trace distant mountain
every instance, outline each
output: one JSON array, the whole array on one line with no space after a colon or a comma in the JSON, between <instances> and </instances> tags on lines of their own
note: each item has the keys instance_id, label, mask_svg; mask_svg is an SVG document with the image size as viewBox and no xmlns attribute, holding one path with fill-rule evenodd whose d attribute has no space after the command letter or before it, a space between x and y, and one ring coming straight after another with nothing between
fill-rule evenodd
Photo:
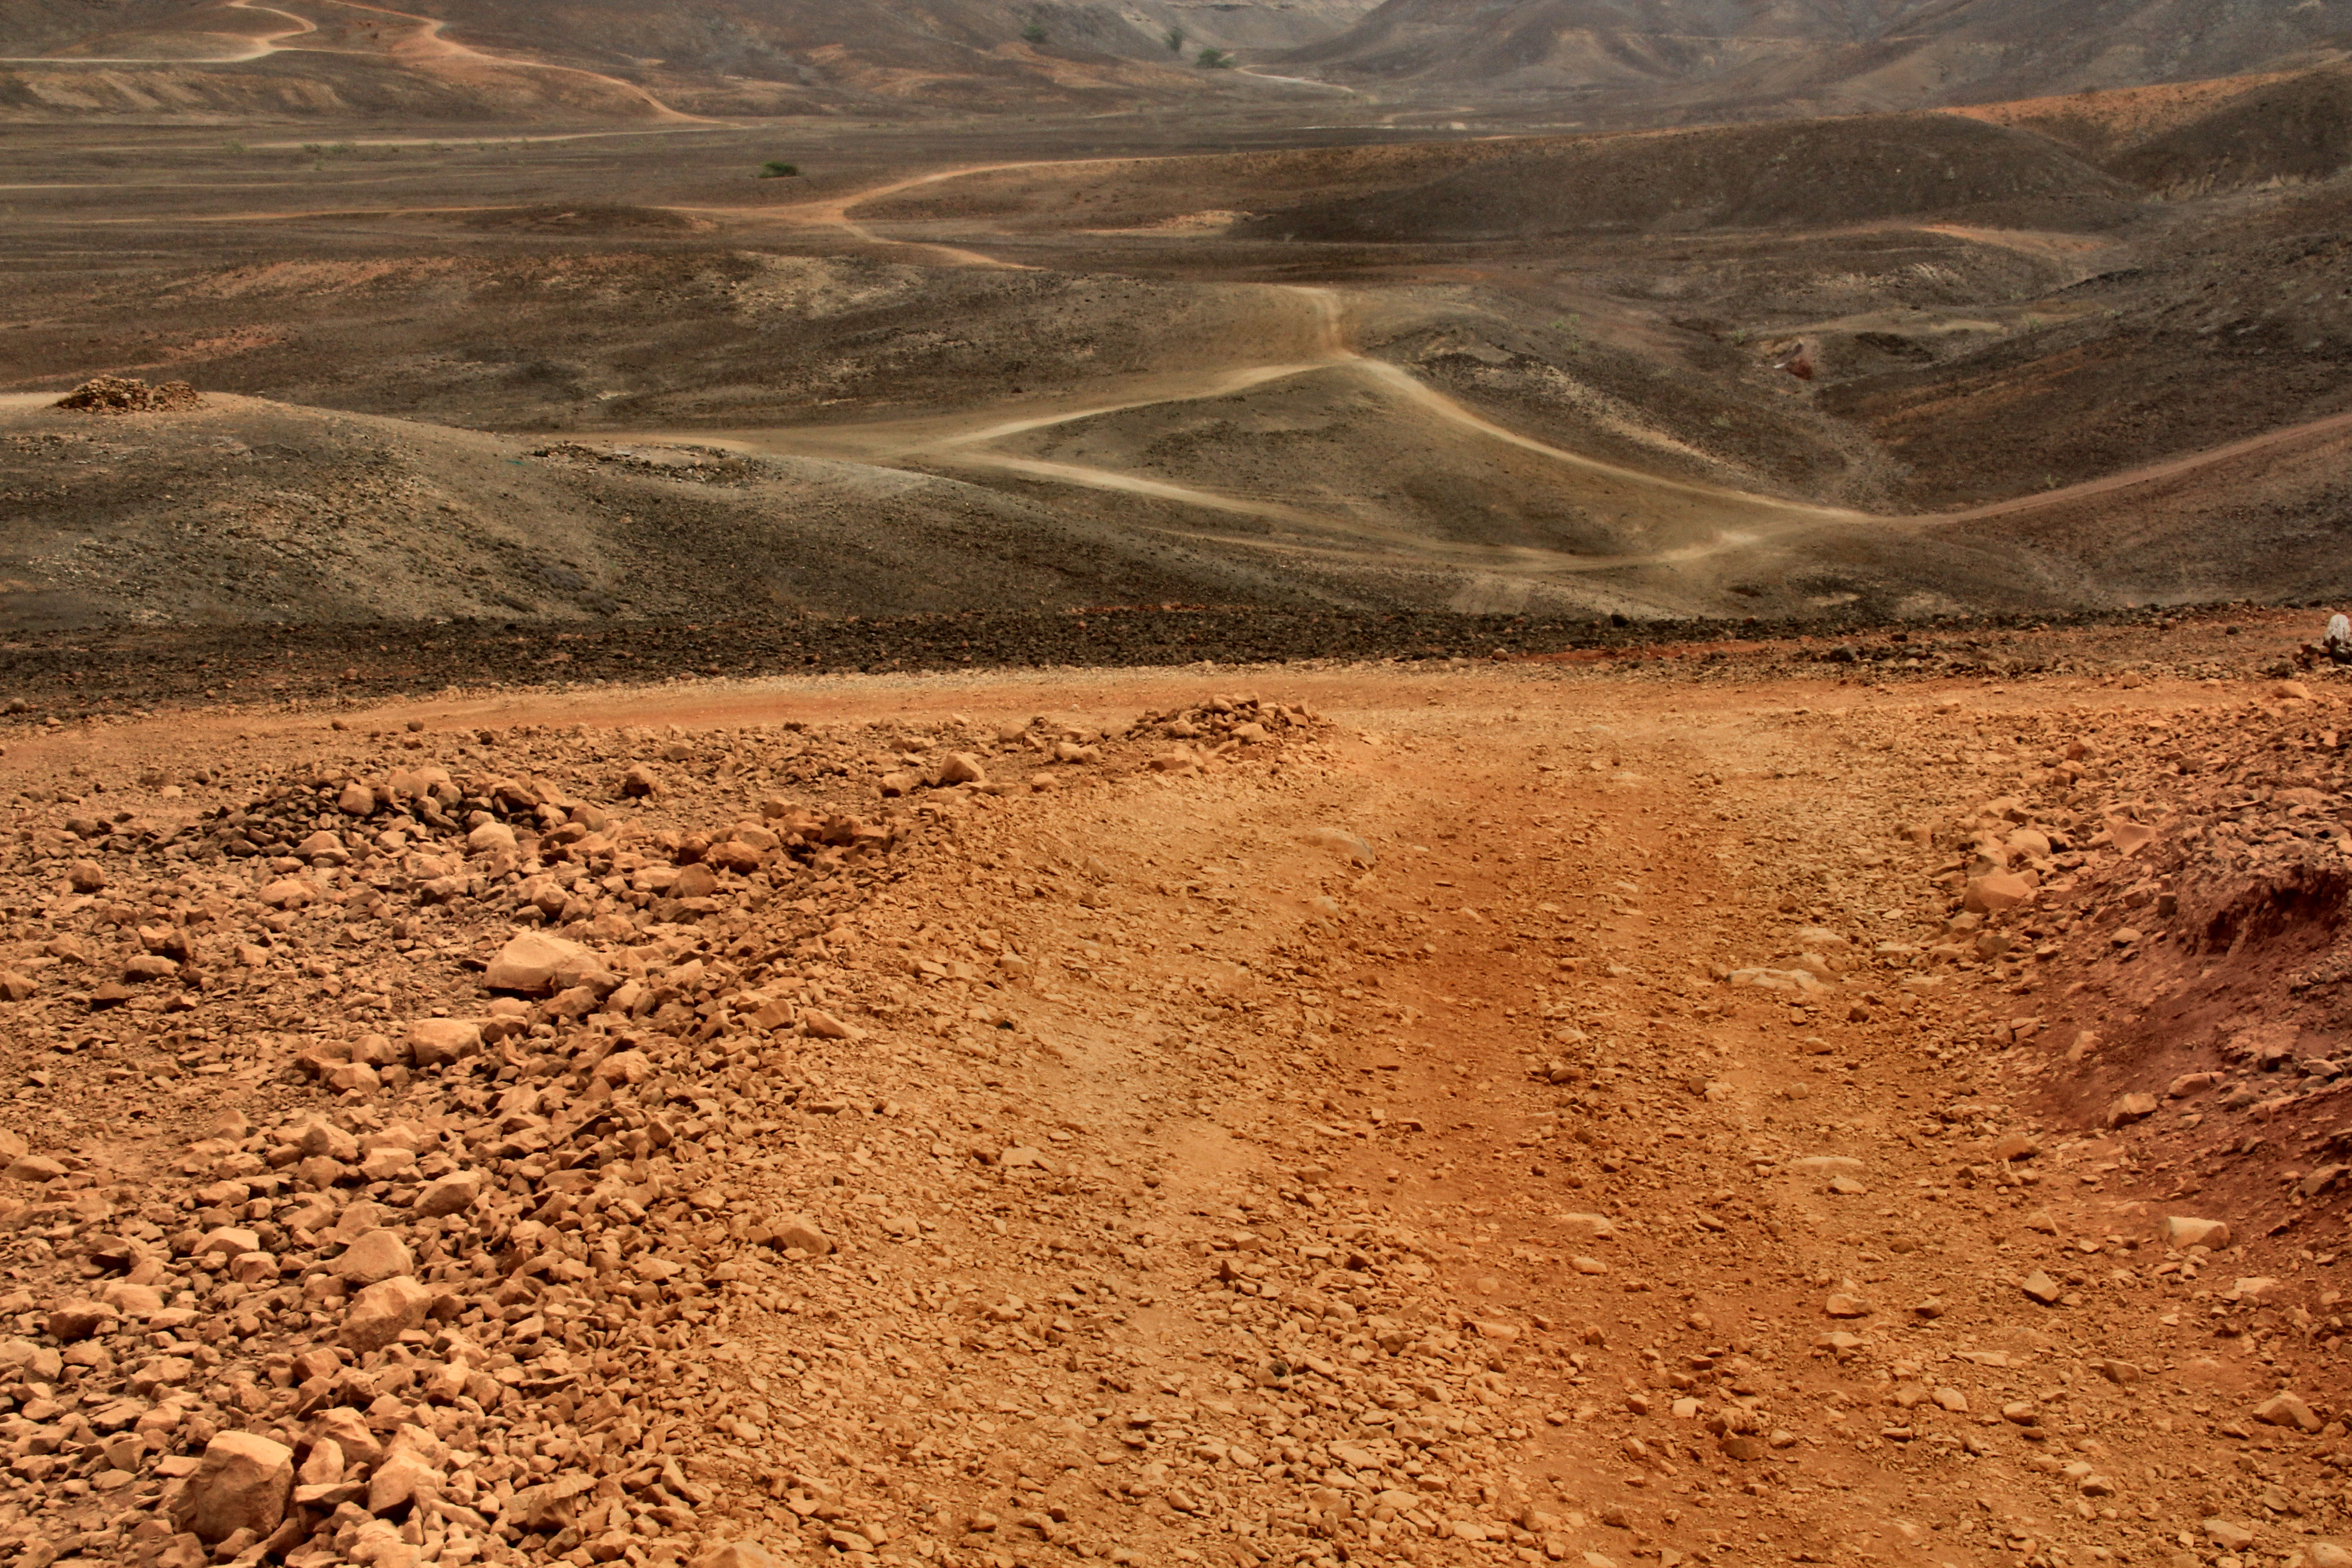
<instances>
[{"instance_id":1,"label":"distant mountain","mask_svg":"<svg viewBox=\"0 0 2352 1568\"><path fill-rule=\"evenodd\" d=\"M1920 0L1386 0L1345 34L1291 52L1286 68L1315 68L1339 78L1370 78L1395 83L1486 84L1502 89L1575 89L1709 79L1765 64L1810 62L1826 48L1877 37L1920 5Z\"/></svg>"},{"instance_id":2,"label":"distant mountain","mask_svg":"<svg viewBox=\"0 0 2352 1568\"><path fill-rule=\"evenodd\" d=\"M1975 101L2210 78L2253 70L2352 28L2351 0L1944 0L1914 11L1867 46L1824 60L1821 79L1848 97L1873 102Z\"/></svg>"},{"instance_id":3,"label":"distant mountain","mask_svg":"<svg viewBox=\"0 0 2352 1568\"><path fill-rule=\"evenodd\" d=\"M2351 0L1386 0L1343 34L1289 52L1279 68L1369 84L1532 93L1570 92L1684 106L1840 110L1919 107L2206 78L2254 69L2302 51L2331 49L2352 26Z\"/></svg>"},{"instance_id":4,"label":"distant mountain","mask_svg":"<svg viewBox=\"0 0 2352 1568\"><path fill-rule=\"evenodd\" d=\"M1212 47L1231 50L1283 50L1316 43L1339 34L1372 9L1379 0L1126 0L1117 6L1120 14L1137 21L1152 38L1165 44L1171 26L1182 31L1189 47Z\"/></svg>"}]
</instances>

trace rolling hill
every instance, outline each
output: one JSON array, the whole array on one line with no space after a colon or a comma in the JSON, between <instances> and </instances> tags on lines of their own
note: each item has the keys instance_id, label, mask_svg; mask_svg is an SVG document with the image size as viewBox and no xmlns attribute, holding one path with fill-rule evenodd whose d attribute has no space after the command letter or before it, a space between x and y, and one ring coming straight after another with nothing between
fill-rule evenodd
<instances>
[{"instance_id":1,"label":"rolling hill","mask_svg":"<svg viewBox=\"0 0 2352 1568\"><path fill-rule=\"evenodd\" d=\"M2352 29L2352 0L2313 0L2292 7L2247 0L1387 0L1343 34L1292 50L1284 68L1393 89L1481 88L1490 93L1571 94L1589 99L1596 113L1673 115L1813 112L1919 107L2142 85L2253 71Z\"/></svg>"},{"instance_id":2,"label":"rolling hill","mask_svg":"<svg viewBox=\"0 0 2352 1568\"><path fill-rule=\"evenodd\" d=\"M118 114L383 116L435 121L677 118L690 115L1087 109L1180 101L1213 89L1269 91L1232 73L1200 68L1201 48L1288 48L1344 28L1370 0L916 0L879 6L833 0L726 0L691 6L577 0L523 5L509 0L416 0L401 9L349 0L219 0L190 6L134 0L100 9L33 0L20 21L13 15L0 68L0 113L25 120Z\"/></svg>"}]
</instances>

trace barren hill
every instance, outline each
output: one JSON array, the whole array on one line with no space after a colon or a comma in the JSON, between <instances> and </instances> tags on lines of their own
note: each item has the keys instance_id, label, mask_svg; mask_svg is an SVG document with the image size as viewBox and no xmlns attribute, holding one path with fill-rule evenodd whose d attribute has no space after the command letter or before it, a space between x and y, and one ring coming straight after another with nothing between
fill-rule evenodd
<instances>
[{"instance_id":1,"label":"barren hill","mask_svg":"<svg viewBox=\"0 0 2352 1568\"><path fill-rule=\"evenodd\" d=\"M1668 232L1724 228L1805 229L1922 214L2016 225L2023 208L2043 218L2063 208L2074 221L2130 199L2125 187L2035 137L2002 132L1949 116L1927 115L1791 122L1628 137L1529 140L1507 153L1368 198L1299 202L1244 226L1240 233L1324 241L1455 240L1632 230Z\"/></svg>"},{"instance_id":2,"label":"barren hill","mask_svg":"<svg viewBox=\"0 0 2352 1568\"><path fill-rule=\"evenodd\" d=\"M2325 44L2352 26L2352 3L2319 0L2290 8L2252 0L1862 0L1844 5L1789 0L1388 0L1343 34L1292 52L1288 65L1353 82L1583 95L1599 114L1789 113L1793 108L1862 110L1945 104L2185 79L2252 70L2295 51Z\"/></svg>"},{"instance_id":3,"label":"barren hill","mask_svg":"<svg viewBox=\"0 0 2352 1568\"><path fill-rule=\"evenodd\" d=\"M2253 74L2109 92L2084 92L1973 107L1960 111L1990 121L2029 130L2063 143L2120 178L2168 196L2187 196L2259 184L2326 179L2352 164L2352 68L2335 64L2306 70Z\"/></svg>"},{"instance_id":4,"label":"barren hill","mask_svg":"<svg viewBox=\"0 0 2352 1568\"><path fill-rule=\"evenodd\" d=\"M185 415L103 419L47 411L29 399L0 399L0 493L32 506L14 518L0 564L0 624L13 630L105 623L152 625L413 621L436 618L675 621L725 609L745 616L858 615L1140 601L1315 603L1351 597L1272 572L1248 555L1151 528L1118 527L956 479L781 456L750 458L699 443L584 443L504 438L381 417L334 414L215 394ZM70 508L44 502L70 491Z\"/></svg>"},{"instance_id":5,"label":"barren hill","mask_svg":"<svg viewBox=\"0 0 2352 1568\"><path fill-rule=\"evenodd\" d=\"M1912 0L1387 0L1339 37L1303 47L1287 57L1290 66L1321 68L1342 79L1486 84L1501 89L1591 89L1675 83L1728 76L1745 68L1810 59L1826 48L1867 38L1922 7Z\"/></svg>"},{"instance_id":6,"label":"barren hill","mask_svg":"<svg viewBox=\"0 0 2352 1568\"><path fill-rule=\"evenodd\" d=\"M929 0L879 6L833 0L740 0L690 8L582 0L540 6L500 0L429 0L405 10L341 0L293 0L282 6L215 0L193 6L33 7L0 60L0 111L25 118L110 114L398 116L439 121L675 118L692 114L772 114L1104 107L1181 100L1207 90L1283 90L1199 67L1199 49L1240 44L1279 49L1328 34L1360 14L1363 0L1244 0L1211 6L1160 0L1118 6L1100 0Z\"/></svg>"}]
</instances>

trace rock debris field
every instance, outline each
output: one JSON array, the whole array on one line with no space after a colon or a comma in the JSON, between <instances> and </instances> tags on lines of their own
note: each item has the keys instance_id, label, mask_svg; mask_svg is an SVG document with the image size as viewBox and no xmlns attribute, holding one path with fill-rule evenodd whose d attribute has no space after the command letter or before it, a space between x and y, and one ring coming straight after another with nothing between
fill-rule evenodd
<instances>
[{"instance_id":1,"label":"rock debris field","mask_svg":"<svg viewBox=\"0 0 2352 1568\"><path fill-rule=\"evenodd\" d=\"M2346 689L2324 678L1886 679L1847 668L1701 685L1608 680L1587 666L886 677L21 725L9 734L0 961L0 1551L14 1568L74 1563L1064 1564L1888 1563L2332 1568L2349 1561L2341 1263L2352 1152Z\"/></svg>"}]
</instances>

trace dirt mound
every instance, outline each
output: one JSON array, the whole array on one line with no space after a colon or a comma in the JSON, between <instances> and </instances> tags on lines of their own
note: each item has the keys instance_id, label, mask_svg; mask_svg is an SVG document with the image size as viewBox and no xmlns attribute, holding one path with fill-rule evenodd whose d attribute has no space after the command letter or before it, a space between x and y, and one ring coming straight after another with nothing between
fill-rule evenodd
<instances>
[{"instance_id":1,"label":"dirt mound","mask_svg":"<svg viewBox=\"0 0 2352 1568\"><path fill-rule=\"evenodd\" d=\"M2038 562L2053 592L2065 601L2189 603L2241 600L2296 605L2339 595L2351 586L2329 562L2352 542L2352 426L2338 422L2263 439L2175 473L2158 472L2127 487L1938 525L1931 531L1945 542L2023 554Z\"/></svg>"},{"instance_id":2,"label":"dirt mound","mask_svg":"<svg viewBox=\"0 0 2352 1568\"><path fill-rule=\"evenodd\" d=\"M1586 96L1598 89L1710 79L1762 60L1800 58L1854 39L1855 29L1826 7L1696 5L1675 0L1391 0L1336 37L1291 51L1284 68L1311 68L1343 80L1481 86L1507 91L1568 88Z\"/></svg>"},{"instance_id":3,"label":"dirt mound","mask_svg":"<svg viewBox=\"0 0 2352 1568\"><path fill-rule=\"evenodd\" d=\"M101 376L85 382L51 405L58 408L105 415L166 412L198 406L203 399L185 381L173 381L152 386L140 379Z\"/></svg>"},{"instance_id":4,"label":"dirt mound","mask_svg":"<svg viewBox=\"0 0 2352 1568\"><path fill-rule=\"evenodd\" d=\"M427 43L402 56L295 48L250 59L66 59L0 63L0 120L23 122L95 121L165 113L201 124L234 118L352 123L390 121L462 127L580 121L676 122L677 115L637 85L603 74L445 52Z\"/></svg>"},{"instance_id":5,"label":"dirt mound","mask_svg":"<svg viewBox=\"0 0 2352 1568\"><path fill-rule=\"evenodd\" d=\"M997 393L1080 385L1092 376L1197 363L1222 352L1250 303L1244 290L1106 274L924 268L858 258L777 255L738 244L697 243L665 222L601 235L607 244L550 247L541 234L493 227L480 255L450 241L444 217L425 214L421 233L367 239L370 254L349 256L333 241L305 251L310 228L289 255L173 270L140 299L125 301L89 279L52 272L32 283L48 317L6 344L15 365L139 364L158 335L177 345L175 369L213 389L455 425L543 431L834 420L866 406L905 411L962 405L977 385ZM62 324L101 307L121 325L100 349Z\"/></svg>"},{"instance_id":6,"label":"dirt mound","mask_svg":"<svg viewBox=\"0 0 2352 1568\"><path fill-rule=\"evenodd\" d=\"M1106 160L980 172L884 197L856 208L859 218L896 223L985 225L1015 234L1150 231L1215 213L1218 231L1242 241L1402 244L1530 239L1551 235L1685 234L1720 228L1804 230L1898 217L1944 216L2022 227L2102 227L2125 219L2140 198L2128 187L2040 136L1940 115L1887 115L1683 131L1346 146L1146 160Z\"/></svg>"},{"instance_id":7,"label":"dirt mound","mask_svg":"<svg viewBox=\"0 0 2352 1568\"><path fill-rule=\"evenodd\" d=\"M50 626L400 622L431 617L694 622L725 606L760 617L942 612L991 606L1175 602L1300 605L1362 602L1358 590L1265 562L1177 508L1092 511L948 477L799 458L749 459L654 444L566 447L215 395L197 417L62 430L59 414L0 415L0 484L71 496L13 532L0 556L0 626L17 631Z\"/></svg>"},{"instance_id":8,"label":"dirt mound","mask_svg":"<svg viewBox=\"0 0 2352 1568\"><path fill-rule=\"evenodd\" d=\"M2351 777L2341 745L2347 705L2331 689L2279 680L2256 701L2171 711L2162 722L2092 721L2075 731L2039 786L1994 801L1937 838L1969 864L1944 875L1955 890L1951 925L1980 952L2032 943L2043 993L2066 1002L2009 1027L2048 1100L2075 1122L2133 1139L2133 1157L2179 1213L2227 1217L2214 1248L2285 1234L2305 1247L2340 1243L2312 1200L2347 1175L2346 1111L2352 1109L2352 1067L2343 1043L2352 1016L2346 928L2352 921L2352 841L2330 804ZM2021 889L2024 903L1985 913Z\"/></svg>"},{"instance_id":9,"label":"dirt mound","mask_svg":"<svg viewBox=\"0 0 2352 1568\"><path fill-rule=\"evenodd\" d=\"M1166 43L1172 25L1193 45L1244 34L1283 44L1324 35L1360 13L1360 0L1321 0L1299 9L1246 0L1207 9L1207 26L1192 26L1192 6L1163 2L1138 11L1087 0L1019 5L1008 0L928 0L880 8L834 0L678 7L586 0L554 8L495 0L450 0L427 16L387 10L332 14L319 24L283 13L204 5L156 11L126 31L122 6L96 20L46 5L36 26L42 52L16 49L0 65L0 117L55 121L146 112L208 119L240 113L320 119L387 116L415 123L681 121L698 114L920 114L944 108L986 111L1126 107L1223 97L1283 96L1292 90L1197 68Z\"/></svg>"}]
</instances>

